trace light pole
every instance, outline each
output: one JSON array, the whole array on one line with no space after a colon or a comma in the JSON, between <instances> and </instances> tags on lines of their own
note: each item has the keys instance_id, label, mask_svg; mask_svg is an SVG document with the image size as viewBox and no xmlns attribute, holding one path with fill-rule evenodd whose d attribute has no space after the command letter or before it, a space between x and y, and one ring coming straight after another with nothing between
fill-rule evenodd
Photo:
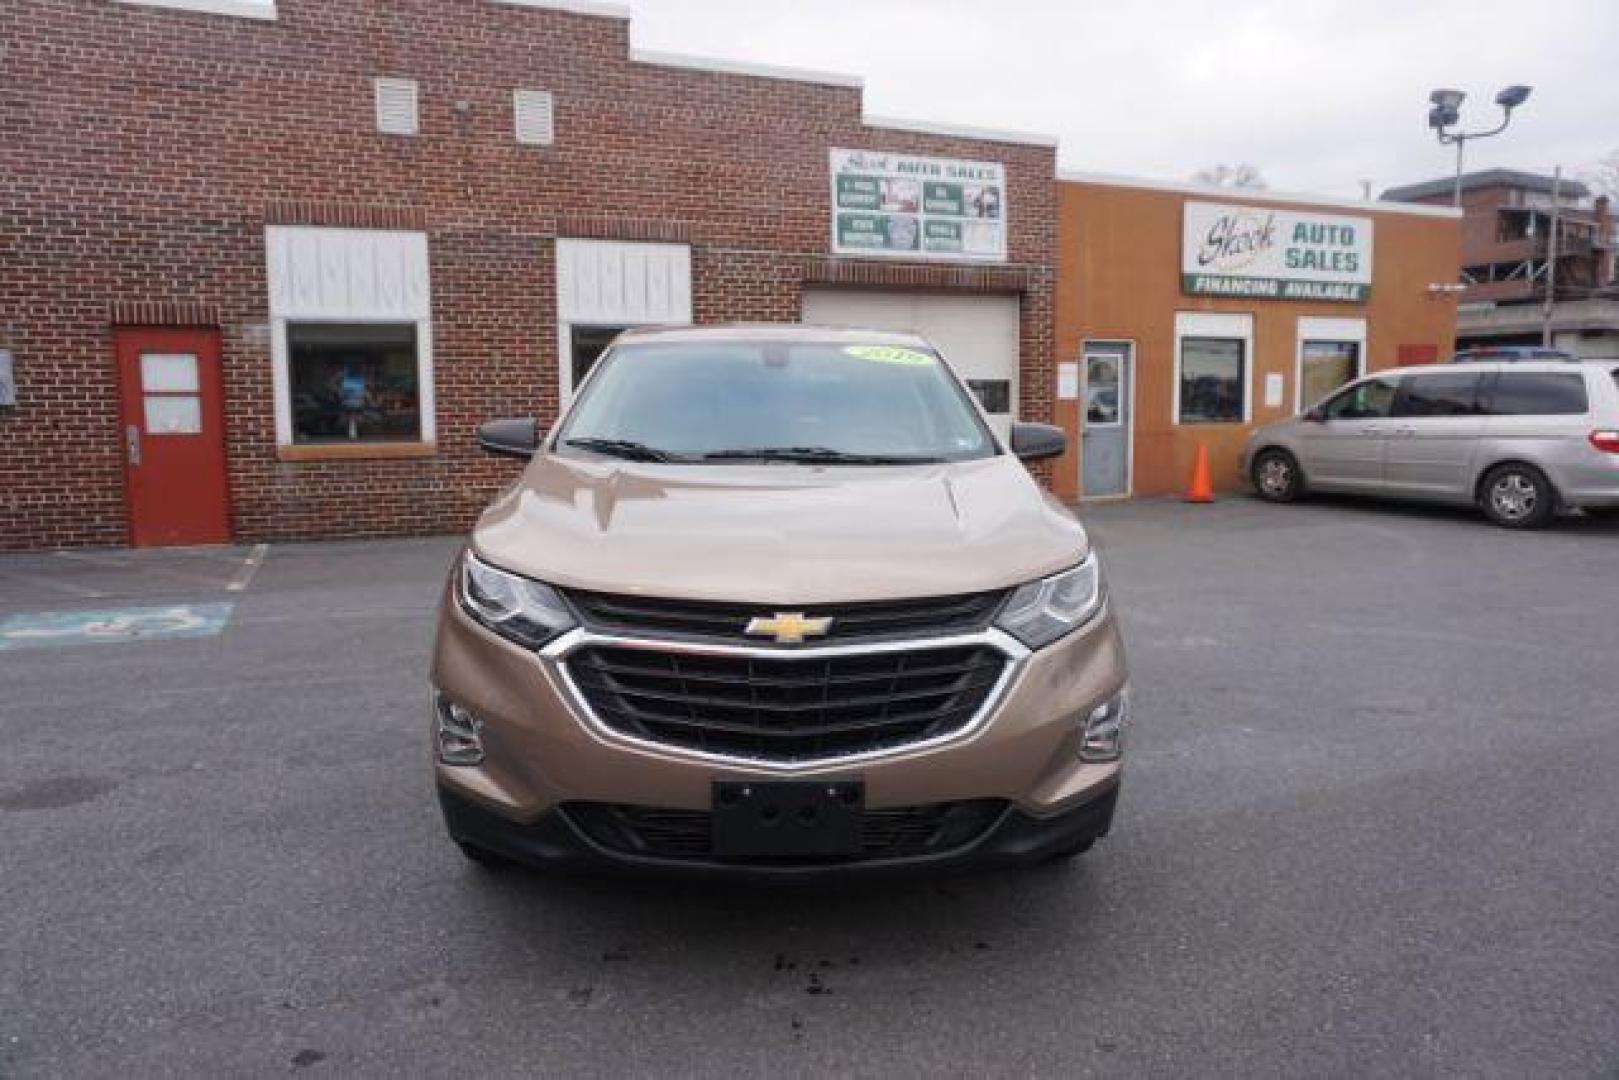
<instances>
[{"instance_id":1,"label":"light pole","mask_svg":"<svg viewBox=\"0 0 1619 1080\"><path fill-rule=\"evenodd\" d=\"M1465 92L1452 89L1437 89L1431 92L1428 122L1442 145L1456 145L1456 166L1453 205L1460 207L1465 146L1468 140L1490 137L1502 133L1510 123L1513 109L1523 104L1531 95L1531 87L1523 85L1512 85L1500 91L1493 100L1503 111L1501 122L1492 129L1470 132L1447 130L1460 121L1460 107L1466 96Z\"/></svg>"}]
</instances>

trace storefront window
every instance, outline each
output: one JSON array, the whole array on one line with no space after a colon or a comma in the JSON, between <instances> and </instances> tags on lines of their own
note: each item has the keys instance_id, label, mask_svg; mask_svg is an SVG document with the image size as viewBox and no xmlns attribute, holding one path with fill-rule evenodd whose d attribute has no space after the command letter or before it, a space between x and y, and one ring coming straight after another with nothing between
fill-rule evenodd
<instances>
[{"instance_id":1,"label":"storefront window","mask_svg":"<svg viewBox=\"0 0 1619 1080\"><path fill-rule=\"evenodd\" d=\"M1360 354L1360 343L1355 341L1320 341L1306 340L1301 345L1301 399L1305 408L1318 403L1339 387L1352 381L1359 376Z\"/></svg>"},{"instance_id":2,"label":"storefront window","mask_svg":"<svg viewBox=\"0 0 1619 1080\"><path fill-rule=\"evenodd\" d=\"M316 444L417 441L421 438L417 327L413 324L288 323L287 333L294 444Z\"/></svg>"},{"instance_id":3,"label":"storefront window","mask_svg":"<svg viewBox=\"0 0 1619 1080\"><path fill-rule=\"evenodd\" d=\"M1179 419L1181 423L1241 423L1245 418L1246 366L1246 344L1243 339L1187 336L1180 340L1181 355L1179 397Z\"/></svg>"}]
</instances>

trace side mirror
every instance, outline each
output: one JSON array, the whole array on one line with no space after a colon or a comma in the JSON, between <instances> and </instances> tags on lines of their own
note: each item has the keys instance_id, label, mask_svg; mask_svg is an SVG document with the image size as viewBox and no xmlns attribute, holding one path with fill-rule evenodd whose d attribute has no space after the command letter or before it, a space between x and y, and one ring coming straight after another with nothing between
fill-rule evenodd
<instances>
[{"instance_id":1,"label":"side mirror","mask_svg":"<svg viewBox=\"0 0 1619 1080\"><path fill-rule=\"evenodd\" d=\"M1327 421L1324 410L1318 407L1309 410L1303 414L1302 418L1306 423L1323 424Z\"/></svg>"},{"instance_id":2,"label":"side mirror","mask_svg":"<svg viewBox=\"0 0 1619 1080\"><path fill-rule=\"evenodd\" d=\"M1062 455L1067 449L1066 437L1062 428L1051 425L1034 423L1016 423L1012 425L1010 442L1012 452L1020 459L1026 462L1047 459Z\"/></svg>"},{"instance_id":3,"label":"side mirror","mask_svg":"<svg viewBox=\"0 0 1619 1080\"><path fill-rule=\"evenodd\" d=\"M481 425L478 430L478 442L481 449L493 455L516 458L524 460L531 459L537 450L539 439L536 421L531 418L517 419L500 419L489 421Z\"/></svg>"}]
</instances>

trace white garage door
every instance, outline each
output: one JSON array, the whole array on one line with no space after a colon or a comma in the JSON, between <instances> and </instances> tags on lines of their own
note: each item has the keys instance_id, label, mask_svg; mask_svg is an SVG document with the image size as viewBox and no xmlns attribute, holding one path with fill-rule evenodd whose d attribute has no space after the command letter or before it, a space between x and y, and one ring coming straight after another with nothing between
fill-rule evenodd
<instances>
[{"instance_id":1,"label":"white garage door","mask_svg":"<svg viewBox=\"0 0 1619 1080\"><path fill-rule=\"evenodd\" d=\"M957 374L973 388L999 437L1006 439L1018 407L1019 335L1019 305L1017 297L891 292L812 288L804 290L803 321L813 324L917 332L939 348Z\"/></svg>"}]
</instances>

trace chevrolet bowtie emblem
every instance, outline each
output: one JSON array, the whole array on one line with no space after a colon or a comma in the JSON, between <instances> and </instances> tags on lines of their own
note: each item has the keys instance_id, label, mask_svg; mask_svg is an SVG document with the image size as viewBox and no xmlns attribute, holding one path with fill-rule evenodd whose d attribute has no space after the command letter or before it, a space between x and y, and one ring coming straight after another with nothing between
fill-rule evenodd
<instances>
[{"instance_id":1,"label":"chevrolet bowtie emblem","mask_svg":"<svg viewBox=\"0 0 1619 1080\"><path fill-rule=\"evenodd\" d=\"M830 617L807 618L802 612L777 612L771 618L757 617L750 620L745 629L746 634L752 636L772 636L777 644L801 644L808 637L819 637L828 634L833 621Z\"/></svg>"}]
</instances>

